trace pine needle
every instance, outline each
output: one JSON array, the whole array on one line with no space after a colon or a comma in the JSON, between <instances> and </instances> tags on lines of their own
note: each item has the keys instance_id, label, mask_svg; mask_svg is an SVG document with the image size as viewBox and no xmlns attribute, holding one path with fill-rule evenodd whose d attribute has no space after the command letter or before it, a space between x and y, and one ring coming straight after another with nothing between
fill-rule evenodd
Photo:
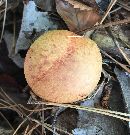
<instances>
[{"instance_id":1,"label":"pine needle","mask_svg":"<svg viewBox=\"0 0 130 135\"><path fill-rule=\"evenodd\" d=\"M1 43L3 36L5 25L6 18L7 10L7 0L5 0L5 9L3 22L2 30L0 39L0 43Z\"/></svg>"}]
</instances>

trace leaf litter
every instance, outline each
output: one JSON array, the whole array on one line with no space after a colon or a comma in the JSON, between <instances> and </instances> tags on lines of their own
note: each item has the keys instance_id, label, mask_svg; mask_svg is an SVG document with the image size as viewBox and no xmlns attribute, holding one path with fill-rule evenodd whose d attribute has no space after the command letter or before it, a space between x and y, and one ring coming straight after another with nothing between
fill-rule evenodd
<instances>
[{"instance_id":1,"label":"leaf litter","mask_svg":"<svg viewBox=\"0 0 130 135\"><path fill-rule=\"evenodd\" d=\"M12 5L11 1L6 1L0 0L0 28L1 32L0 55L0 114L3 125L0 125L0 133L4 134L8 134L9 132L14 135L17 134L44 134L48 135L53 134L84 135L88 134L91 135L95 134L100 135L112 134L110 135L126 135L128 134L130 118L129 120L129 107L130 103L129 98L129 94L130 85L129 87L130 61L130 48L129 44L130 38L130 25L129 2L124 0L104 1L103 0L99 1L92 0L91 2L87 0L57 0L51 4L52 0L45 0L23 1L24 5L21 1L15 1ZM29 92L31 91L26 82L23 73L23 64L26 53L26 51L34 40L44 32L53 29L67 29L81 35L89 35L98 45L101 51L104 61L102 78L95 92L89 97L73 104L59 104L46 102L42 102L36 95ZM10 20L15 12L16 19ZM64 23L64 28L60 24L60 22ZM55 15L52 20L52 14ZM13 46L14 51L11 50ZM42 5L43 2L46 6ZM18 13L20 17L17 16Z\"/></svg>"}]
</instances>

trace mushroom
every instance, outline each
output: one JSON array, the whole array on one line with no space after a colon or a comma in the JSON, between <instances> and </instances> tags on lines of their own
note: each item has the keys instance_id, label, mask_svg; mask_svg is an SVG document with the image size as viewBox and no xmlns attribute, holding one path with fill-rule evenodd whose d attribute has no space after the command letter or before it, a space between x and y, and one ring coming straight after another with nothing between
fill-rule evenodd
<instances>
[{"instance_id":1,"label":"mushroom","mask_svg":"<svg viewBox=\"0 0 130 135\"><path fill-rule=\"evenodd\" d=\"M88 38L80 37L74 33L66 30L53 30L45 33L38 38L31 46L26 55L24 66L24 71L27 82L31 88L34 93L38 96L43 99L51 102L62 103L71 103L82 99L86 97L92 93L97 85L99 81L101 75L102 67L102 58L99 50L95 42Z\"/></svg>"}]
</instances>

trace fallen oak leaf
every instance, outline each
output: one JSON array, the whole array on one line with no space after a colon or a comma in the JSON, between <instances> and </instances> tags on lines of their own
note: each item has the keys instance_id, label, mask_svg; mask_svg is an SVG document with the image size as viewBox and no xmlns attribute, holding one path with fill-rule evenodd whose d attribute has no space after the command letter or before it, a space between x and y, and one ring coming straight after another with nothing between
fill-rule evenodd
<instances>
[{"instance_id":1,"label":"fallen oak leaf","mask_svg":"<svg viewBox=\"0 0 130 135\"><path fill-rule=\"evenodd\" d=\"M69 1L65 0L56 0L56 5L57 11L62 18L65 22L70 30L74 32L80 31L84 29L85 26L85 28L89 27L94 26L100 19L101 18L99 14L96 10L92 8L87 6L75 1L75 3L73 0Z\"/></svg>"}]
</instances>

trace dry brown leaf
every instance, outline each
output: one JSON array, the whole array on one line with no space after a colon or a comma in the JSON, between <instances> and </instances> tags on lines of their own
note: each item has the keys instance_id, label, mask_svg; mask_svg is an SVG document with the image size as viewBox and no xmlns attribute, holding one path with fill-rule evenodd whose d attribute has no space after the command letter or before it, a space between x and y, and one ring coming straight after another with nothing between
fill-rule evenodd
<instances>
[{"instance_id":1,"label":"dry brown leaf","mask_svg":"<svg viewBox=\"0 0 130 135\"><path fill-rule=\"evenodd\" d=\"M76 1L72 0L68 2L68 0L56 0L56 5L57 11L62 18L65 22L70 30L74 32L80 31L84 29L85 28L87 28L93 26L100 20L100 16L98 12L94 9L85 5L82 4Z\"/></svg>"},{"instance_id":2,"label":"dry brown leaf","mask_svg":"<svg viewBox=\"0 0 130 135\"><path fill-rule=\"evenodd\" d=\"M99 9L99 7L96 1L97 0L80 0L80 1L93 8Z\"/></svg>"},{"instance_id":3,"label":"dry brown leaf","mask_svg":"<svg viewBox=\"0 0 130 135\"><path fill-rule=\"evenodd\" d=\"M74 6L74 8L77 8L81 10L92 10L92 8L88 6L77 1L71 0L64 0Z\"/></svg>"}]
</instances>

